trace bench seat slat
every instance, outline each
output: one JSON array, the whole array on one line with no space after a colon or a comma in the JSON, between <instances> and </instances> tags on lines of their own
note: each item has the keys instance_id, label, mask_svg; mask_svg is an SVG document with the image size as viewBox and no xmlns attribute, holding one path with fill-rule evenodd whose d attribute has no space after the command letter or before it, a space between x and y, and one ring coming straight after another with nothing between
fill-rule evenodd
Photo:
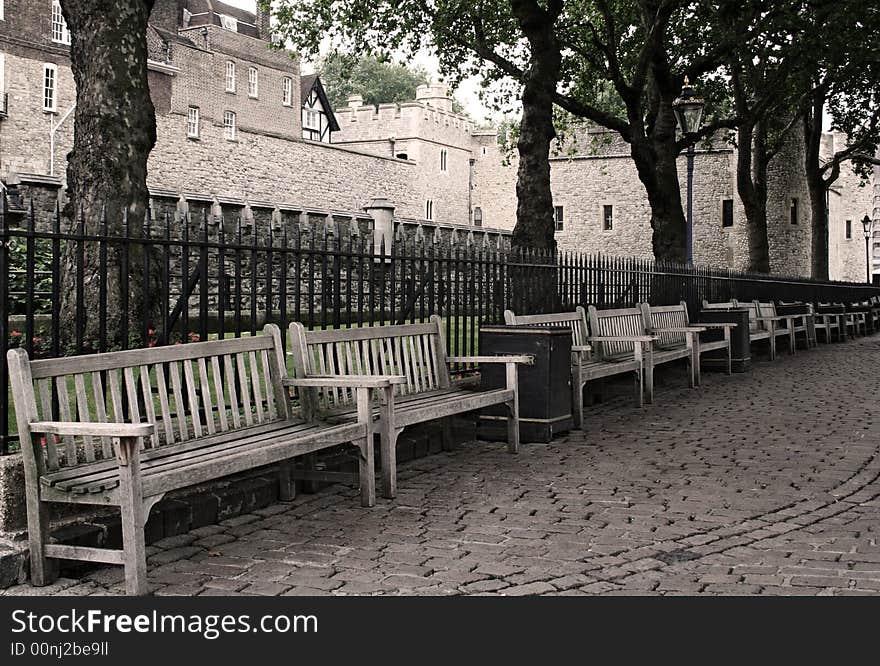
<instances>
[{"instance_id":1,"label":"bench seat slat","mask_svg":"<svg viewBox=\"0 0 880 666\"><path fill-rule=\"evenodd\" d=\"M302 423L295 425L279 422L274 429L262 429L260 433L251 434L246 429L238 433L238 437L225 441L219 441L211 437L203 437L198 448L178 451L173 447L163 447L162 454L142 461L141 468L145 486L151 477L165 475L197 466L208 467L212 465L221 466L231 456L259 456L261 451L272 448L278 456L284 448L290 449L292 457L297 442L303 443L322 437L342 443L363 435L363 428L356 423L348 424L328 425L320 422ZM82 465L78 467L82 475L58 481L51 474L44 477L44 482L66 492L87 493L103 492L119 486L118 468L105 468L93 471L90 465ZM220 476L230 473L224 471Z\"/></svg>"}]
</instances>

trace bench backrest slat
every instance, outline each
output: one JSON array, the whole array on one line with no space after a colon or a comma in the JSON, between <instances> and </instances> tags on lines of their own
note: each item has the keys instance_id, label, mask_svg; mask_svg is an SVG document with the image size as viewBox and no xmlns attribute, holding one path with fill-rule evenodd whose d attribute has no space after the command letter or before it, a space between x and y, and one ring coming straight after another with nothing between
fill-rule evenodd
<instances>
[{"instance_id":1,"label":"bench backrest slat","mask_svg":"<svg viewBox=\"0 0 880 666\"><path fill-rule=\"evenodd\" d=\"M599 310L592 306L588 306L590 329L593 335L599 337L640 336L646 334L646 326L642 310L638 307L634 308ZM600 359L613 359L633 355L635 343L624 341L614 342L601 342L594 346Z\"/></svg>"},{"instance_id":2,"label":"bench backrest slat","mask_svg":"<svg viewBox=\"0 0 880 666\"><path fill-rule=\"evenodd\" d=\"M395 387L396 395L409 395L448 387L450 383L440 317L432 316L430 322L417 324L310 331L297 321L290 325L291 351L296 376L348 374L359 375L400 375L406 377L406 382ZM311 388L298 391L306 410L324 411L353 407L356 403L355 389L329 386L322 388Z\"/></svg>"},{"instance_id":3,"label":"bench backrest slat","mask_svg":"<svg viewBox=\"0 0 880 666\"><path fill-rule=\"evenodd\" d=\"M504 315L505 323L509 325L531 325L554 328L561 328L570 327L572 335L572 346L579 346L588 345L589 333L586 312L583 307L577 306L576 311L530 315L517 315L510 310L505 310Z\"/></svg>"},{"instance_id":4,"label":"bench backrest slat","mask_svg":"<svg viewBox=\"0 0 880 666\"><path fill-rule=\"evenodd\" d=\"M30 361L23 350L10 350L10 377L12 381L22 447L26 450L30 435L28 424L36 420L75 422L142 422L156 424L155 433L142 441L145 448L154 448L256 424L263 424L287 418L289 414L286 391L280 384L285 373L280 333L275 325L267 325L264 335L234 339L82 356ZM114 453L111 438L83 436L45 437L39 465L50 471L110 458Z\"/></svg>"},{"instance_id":5,"label":"bench backrest slat","mask_svg":"<svg viewBox=\"0 0 880 666\"><path fill-rule=\"evenodd\" d=\"M657 329L656 334L659 338L655 344L659 346L674 346L686 344L686 334L682 332L662 332L663 328L680 328L690 326L686 303L681 301L678 305L660 306L652 306L647 303L641 304L644 319L652 329Z\"/></svg>"}]
</instances>

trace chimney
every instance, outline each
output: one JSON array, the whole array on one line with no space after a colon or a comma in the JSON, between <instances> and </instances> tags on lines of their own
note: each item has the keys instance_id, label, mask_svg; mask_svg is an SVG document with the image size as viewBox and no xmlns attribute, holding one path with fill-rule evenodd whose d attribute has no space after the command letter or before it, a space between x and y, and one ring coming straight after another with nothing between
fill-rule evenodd
<instances>
[{"instance_id":1,"label":"chimney","mask_svg":"<svg viewBox=\"0 0 880 666\"><path fill-rule=\"evenodd\" d=\"M266 41L271 41L270 11L258 6L256 12L256 17L255 22L259 32L259 38Z\"/></svg>"}]
</instances>

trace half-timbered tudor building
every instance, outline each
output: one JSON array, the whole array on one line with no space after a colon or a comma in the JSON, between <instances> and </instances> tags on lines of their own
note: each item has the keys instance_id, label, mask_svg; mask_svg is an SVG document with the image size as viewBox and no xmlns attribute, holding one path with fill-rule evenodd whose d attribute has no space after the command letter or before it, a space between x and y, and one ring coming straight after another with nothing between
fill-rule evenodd
<instances>
[{"instance_id":1,"label":"half-timbered tudor building","mask_svg":"<svg viewBox=\"0 0 880 666\"><path fill-rule=\"evenodd\" d=\"M326 143L332 143L332 132L338 132L340 128L319 76L315 74L301 76L302 124L302 135L304 139Z\"/></svg>"}]
</instances>

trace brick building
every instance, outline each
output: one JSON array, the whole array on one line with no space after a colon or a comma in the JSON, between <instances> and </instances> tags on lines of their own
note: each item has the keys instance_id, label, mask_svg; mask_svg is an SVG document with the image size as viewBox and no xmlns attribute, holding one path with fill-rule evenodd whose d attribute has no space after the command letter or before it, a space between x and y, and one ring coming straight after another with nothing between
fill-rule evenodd
<instances>
[{"instance_id":1,"label":"brick building","mask_svg":"<svg viewBox=\"0 0 880 666\"><path fill-rule=\"evenodd\" d=\"M242 209L248 202L333 211L359 211L375 196L384 196L397 203L399 215L421 217L421 205L412 205L413 163L330 144L329 132L313 141L303 135L303 106L299 59L292 53L271 48L267 13L248 13L215 0L156 0L148 29L149 81L157 116L157 142L149 160L148 183L154 195L220 203L225 209ZM4 0L0 29L0 92L5 103L0 110L0 180L33 191L59 193L65 178L66 156L72 146L75 87L70 69L68 33L57 0Z\"/></svg>"},{"instance_id":2,"label":"brick building","mask_svg":"<svg viewBox=\"0 0 880 666\"><path fill-rule=\"evenodd\" d=\"M356 96L334 114L317 76L302 76L297 56L271 47L267 13L249 13L215 0L156 0L148 32L150 88L157 113L157 143L150 157L148 182L155 197L182 198L235 214L255 206L285 210L359 211L376 196L389 198L399 218L430 221L431 225L512 229L515 222L516 159L507 160L499 148L495 129L480 127L468 116L454 112L445 85L421 85L414 101L368 107ZM67 154L72 146L75 90L69 64L69 37L57 0L1 0L0 21L0 180L57 194L64 182ZM574 151L564 150L550 160L559 248L629 256L651 257L650 209L626 144L605 130L584 130ZM736 192L735 155L729 144L719 140L711 149L697 150L694 183L694 261L738 269L746 266L747 247L742 207ZM803 174L802 142L795 140L771 163L768 211L772 271L805 276L810 270L809 198ZM880 176L866 189L847 168L829 195L831 277L858 280L865 278L865 248L860 219L880 206ZM685 157L678 164L683 198L685 193ZM841 137L828 136L823 149L829 152Z\"/></svg>"}]
</instances>

